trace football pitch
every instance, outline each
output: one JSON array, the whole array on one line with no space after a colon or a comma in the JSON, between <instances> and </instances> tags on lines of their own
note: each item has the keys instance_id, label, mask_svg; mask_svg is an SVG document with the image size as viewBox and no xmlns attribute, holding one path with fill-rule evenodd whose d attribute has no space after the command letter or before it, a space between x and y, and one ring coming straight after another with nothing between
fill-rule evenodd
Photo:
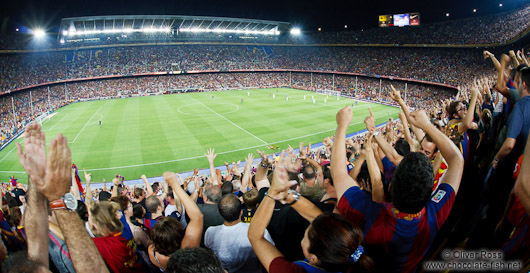
<instances>
[{"instance_id":1,"label":"football pitch","mask_svg":"<svg viewBox=\"0 0 530 273\"><path fill-rule=\"evenodd\" d=\"M359 102L356 106L351 99L329 96L325 102L326 96L312 92L285 88L277 88L197 93L188 93L83 102L74 103L59 109L42 123L47 143L61 131L67 138L72 152L72 160L80 170L85 169L92 174L93 181L98 182L105 178L109 183L117 174L124 176L126 180L137 179L143 174L149 177L161 176L164 171L184 172L197 168L208 168L208 163L204 154L208 148L215 148L215 166L221 166L225 162L243 161L248 153L253 153L257 159L256 148L271 153L265 146L276 145L283 150L289 144L296 148L299 142L316 143L335 133L336 125L335 117L338 110L347 105L353 105L354 117L348 133L364 130L364 118L369 114L368 105L373 109L377 124L385 122L389 116L397 118L399 109L378 104ZM27 176L19 163L15 142L23 143L24 138L20 137L0 152L0 182L9 182L9 176L15 176L19 182L27 183ZM313 95L316 103L311 100Z\"/></svg>"}]
</instances>

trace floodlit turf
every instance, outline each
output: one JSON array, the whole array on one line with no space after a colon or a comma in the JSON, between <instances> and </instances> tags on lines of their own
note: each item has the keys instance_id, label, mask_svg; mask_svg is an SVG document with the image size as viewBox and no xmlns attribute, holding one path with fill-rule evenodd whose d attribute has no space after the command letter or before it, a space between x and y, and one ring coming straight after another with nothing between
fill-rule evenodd
<instances>
[{"instance_id":1,"label":"floodlit turf","mask_svg":"<svg viewBox=\"0 0 530 273\"><path fill-rule=\"evenodd\" d=\"M164 171L182 172L197 168L207 168L208 164L204 154L207 149L213 147L218 155L215 161L216 166L223 165L224 161L231 162L244 159L248 153L254 153L257 158L256 149L267 150L266 145L276 144L284 150L288 144L296 148L300 141L316 143L321 142L323 138L334 134L336 127L335 116L338 110L346 105L352 105L352 100L330 96L324 104L326 96L306 91L281 88L167 95L75 103L59 109L53 117L43 123L47 143L61 131L68 139L72 152L72 160L82 171L83 167L92 173L93 181L111 180L117 173L124 176L126 180L137 179L144 173L149 177L161 176ZM7 182L12 174L25 184L28 180L19 162L15 142L23 143L22 136L0 152L0 181ZM371 106L378 125L388 119L388 113L396 119L399 109L382 105L359 102L353 109L354 117L348 133L365 129L363 119L368 113L367 106ZM311 99L313 95L317 101L315 105Z\"/></svg>"}]
</instances>

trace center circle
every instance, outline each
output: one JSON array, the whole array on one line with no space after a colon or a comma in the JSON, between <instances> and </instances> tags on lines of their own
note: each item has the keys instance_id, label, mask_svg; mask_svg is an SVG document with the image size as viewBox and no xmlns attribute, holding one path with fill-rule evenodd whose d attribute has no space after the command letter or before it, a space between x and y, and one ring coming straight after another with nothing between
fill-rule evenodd
<instances>
[{"instance_id":1,"label":"center circle","mask_svg":"<svg viewBox=\"0 0 530 273\"><path fill-rule=\"evenodd\" d=\"M209 103L195 103L187 104L178 108L178 112L185 115L198 116L214 116L218 114L228 114L239 110L239 106L231 103L207 102Z\"/></svg>"}]
</instances>

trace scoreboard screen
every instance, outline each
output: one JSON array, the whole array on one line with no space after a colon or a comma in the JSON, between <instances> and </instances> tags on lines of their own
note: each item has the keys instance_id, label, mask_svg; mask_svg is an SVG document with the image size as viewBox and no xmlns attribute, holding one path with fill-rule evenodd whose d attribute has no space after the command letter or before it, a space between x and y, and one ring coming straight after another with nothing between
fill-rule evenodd
<instances>
[{"instance_id":1,"label":"scoreboard screen","mask_svg":"<svg viewBox=\"0 0 530 273\"><path fill-rule=\"evenodd\" d=\"M405 26L409 26L409 15L407 14L398 14L394 15L394 26L402 27Z\"/></svg>"},{"instance_id":2,"label":"scoreboard screen","mask_svg":"<svg viewBox=\"0 0 530 273\"><path fill-rule=\"evenodd\" d=\"M379 27L394 27L415 26L419 26L420 24L420 17L419 13L409 13L405 14L383 15L379 15Z\"/></svg>"}]
</instances>

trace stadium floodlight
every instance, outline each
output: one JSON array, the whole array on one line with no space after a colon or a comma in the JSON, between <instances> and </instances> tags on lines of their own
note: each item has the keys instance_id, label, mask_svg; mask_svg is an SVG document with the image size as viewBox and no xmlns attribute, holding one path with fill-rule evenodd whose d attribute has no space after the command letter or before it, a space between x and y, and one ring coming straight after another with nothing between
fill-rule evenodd
<instances>
[{"instance_id":1,"label":"stadium floodlight","mask_svg":"<svg viewBox=\"0 0 530 273\"><path fill-rule=\"evenodd\" d=\"M63 44L65 43L65 40L64 39L60 39L60 43Z\"/></svg>"},{"instance_id":2,"label":"stadium floodlight","mask_svg":"<svg viewBox=\"0 0 530 273\"><path fill-rule=\"evenodd\" d=\"M501 3L500 2L499 7L503 7L503 4Z\"/></svg>"},{"instance_id":3,"label":"stadium floodlight","mask_svg":"<svg viewBox=\"0 0 530 273\"><path fill-rule=\"evenodd\" d=\"M301 29L297 27L294 27L296 28L292 28L290 31L290 34L293 35L297 36L301 34Z\"/></svg>"},{"instance_id":4,"label":"stadium floodlight","mask_svg":"<svg viewBox=\"0 0 530 273\"><path fill-rule=\"evenodd\" d=\"M451 15L448 13L446 13L446 17L449 17Z\"/></svg>"},{"instance_id":5,"label":"stadium floodlight","mask_svg":"<svg viewBox=\"0 0 530 273\"><path fill-rule=\"evenodd\" d=\"M344 25L344 28L347 29L349 27L346 25Z\"/></svg>"},{"instance_id":6,"label":"stadium floodlight","mask_svg":"<svg viewBox=\"0 0 530 273\"><path fill-rule=\"evenodd\" d=\"M477 11L477 9L473 9L473 12L476 13Z\"/></svg>"},{"instance_id":7,"label":"stadium floodlight","mask_svg":"<svg viewBox=\"0 0 530 273\"><path fill-rule=\"evenodd\" d=\"M34 29L33 31L32 29L32 34L37 38L41 38L45 36L46 34L44 30L40 29Z\"/></svg>"},{"instance_id":8,"label":"stadium floodlight","mask_svg":"<svg viewBox=\"0 0 530 273\"><path fill-rule=\"evenodd\" d=\"M16 28L16 32L19 32L19 28Z\"/></svg>"}]
</instances>

